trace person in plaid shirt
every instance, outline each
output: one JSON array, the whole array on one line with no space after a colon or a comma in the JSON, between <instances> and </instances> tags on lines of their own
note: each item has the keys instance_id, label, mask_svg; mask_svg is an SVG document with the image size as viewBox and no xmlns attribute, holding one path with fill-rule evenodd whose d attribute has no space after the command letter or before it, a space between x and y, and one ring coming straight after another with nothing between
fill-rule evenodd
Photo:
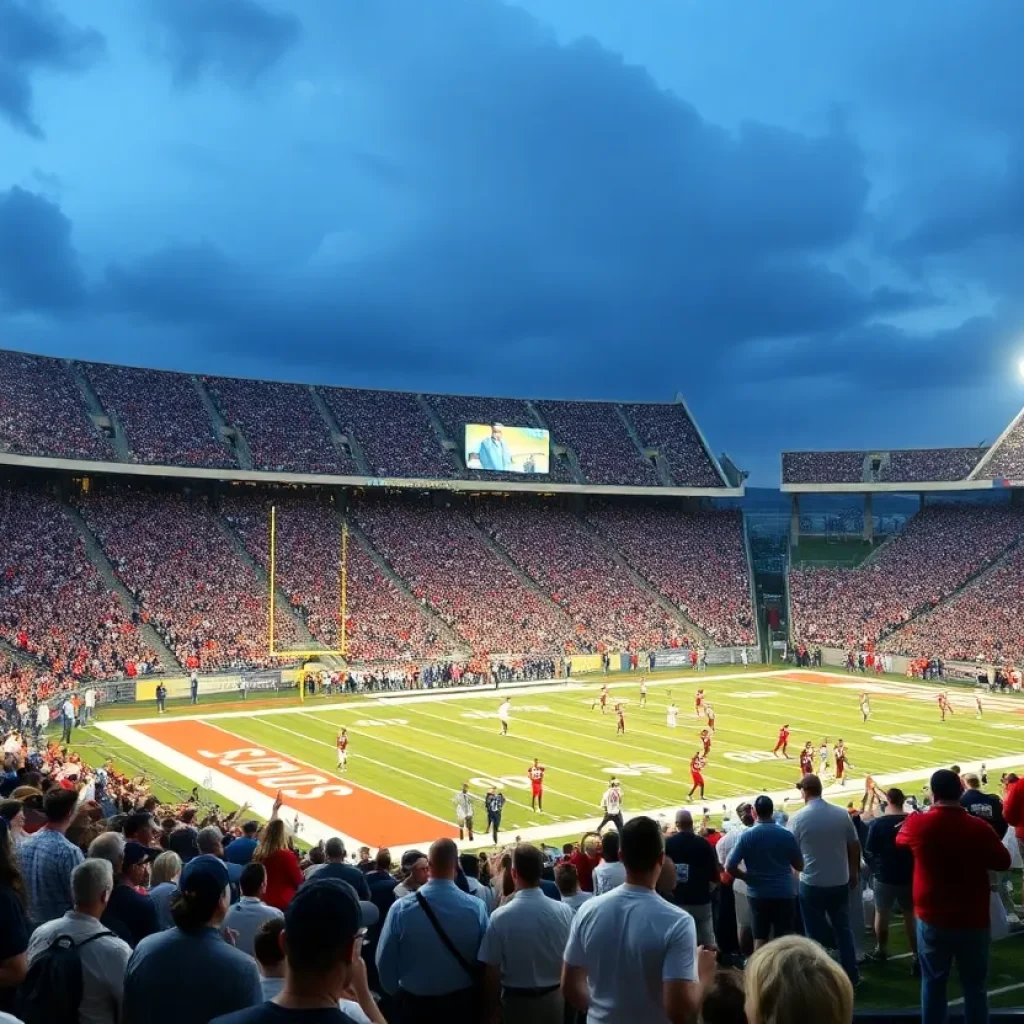
<instances>
[{"instance_id":1,"label":"person in plaid shirt","mask_svg":"<svg viewBox=\"0 0 1024 1024\"><path fill-rule=\"evenodd\" d=\"M46 794L43 806L47 821L45 825L20 846L18 853L28 896L30 921L33 927L61 917L74 906L71 884L71 872L85 859L81 850L65 838L64 834L71 823L78 799L77 791L54 787Z\"/></svg>"}]
</instances>

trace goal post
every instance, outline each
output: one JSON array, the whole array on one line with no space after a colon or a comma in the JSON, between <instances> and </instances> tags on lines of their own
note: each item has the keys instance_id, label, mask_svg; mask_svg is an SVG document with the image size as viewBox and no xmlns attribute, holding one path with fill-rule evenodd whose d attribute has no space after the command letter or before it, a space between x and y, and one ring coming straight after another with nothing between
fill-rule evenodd
<instances>
[{"instance_id":1,"label":"goal post","mask_svg":"<svg viewBox=\"0 0 1024 1024\"><path fill-rule=\"evenodd\" d=\"M340 535L338 599L338 647L332 649L325 647L309 649L279 649L276 645L275 627L277 566L276 553L277 539L276 506L271 506L269 531L268 614L268 650L270 656L279 658L308 657L331 655L345 657L347 653L347 596L348 526L346 522L342 523Z\"/></svg>"}]
</instances>

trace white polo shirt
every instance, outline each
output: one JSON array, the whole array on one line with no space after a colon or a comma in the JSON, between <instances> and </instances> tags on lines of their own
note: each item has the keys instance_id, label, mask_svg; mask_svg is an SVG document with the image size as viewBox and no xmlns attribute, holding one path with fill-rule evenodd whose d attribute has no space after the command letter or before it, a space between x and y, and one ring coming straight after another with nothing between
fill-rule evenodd
<instances>
[{"instance_id":1,"label":"white polo shirt","mask_svg":"<svg viewBox=\"0 0 1024 1024\"><path fill-rule=\"evenodd\" d=\"M716 845L715 850L721 866L724 868L730 855L740 836L748 828L741 821L737 821ZM738 878L733 881L733 894L747 896L747 884Z\"/></svg>"},{"instance_id":2,"label":"white polo shirt","mask_svg":"<svg viewBox=\"0 0 1024 1024\"><path fill-rule=\"evenodd\" d=\"M493 911L477 957L484 963L501 966L502 986L510 988L548 988L559 984L563 956L574 915L569 906L548 897L539 887L517 891L503 906Z\"/></svg>"},{"instance_id":3,"label":"white polo shirt","mask_svg":"<svg viewBox=\"0 0 1024 1024\"><path fill-rule=\"evenodd\" d=\"M564 956L566 965L586 968L591 1002L587 1016L588 1024L664 1024L666 1019L662 998L662 984L668 980L698 981L696 927L690 914L664 900L651 889L627 884L587 902L575 916Z\"/></svg>"}]
</instances>

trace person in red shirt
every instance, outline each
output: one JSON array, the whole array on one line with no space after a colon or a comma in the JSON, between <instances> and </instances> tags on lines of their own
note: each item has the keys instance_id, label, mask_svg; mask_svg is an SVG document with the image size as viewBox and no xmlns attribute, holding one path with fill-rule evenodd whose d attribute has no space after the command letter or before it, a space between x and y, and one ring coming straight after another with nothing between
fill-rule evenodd
<instances>
[{"instance_id":1,"label":"person in red shirt","mask_svg":"<svg viewBox=\"0 0 1024 1024\"><path fill-rule=\"evenodd\" d=\"M263 898L265 903L282 911L286 910L297 890L305 879L300 867L299 857L288 845L287 828L284 821L276 817L281 801L280 792L275 803L273 817L263 828L258 844L252 855L252 861L263 864L267 874L267 889Z\"/></svg>"},{"instance_id":2,"label":"person in red shirt","mask_svg":"<svg viewBox=\"0 0 1024 1024\"><path fill-rule=\"evenodd\" d=\"M593 892L593 871L601 863L600 836L597 832L587 832L581 838L580 842L569 856L568 860L576 869L579 881L579 886L582 891Z\"/></svg>"},{"instance_id":3,"label":"person in red shirt","mask_svg":"<svg viewBox=\"0 0 1024 1024\"><path fill-rule=\"evenodd\" d=\"M703 729L700 734L700 739L703 746L703 755L705 759L709 757L712 745L712 737L708 729Z\"/></svg>"},{"instance_id":4,"label":"person in red shirt","mask_svg":"<svg viewBox=\"0 0 1024 1024\"><path fill-rule=\"evenodd\" d=\"M1016 774L1010 773L1004 779L1005 790L1003 806L1003 819L1010 825L1014 827L1016 839L1022 856L1024 856L1024 780L1020 780Z\"/></svg>"},{"instance_id":5,"label":"person in red shirt","mask_svg":"<svg viewBox=\"0 0 1024 1024\"><path fill-rule=\"evenodd\" d=\"M620 703L616 703L615 710L617 717L616 735L624 735L625 729L624 706Z\"/></svg>"},{"instance_id":6,"label":"person in red shirt","mask_svg":"<svg viewBox=\"0 0 1024 1024\"><path fill-rule=\"evenodd\" d=\"M703 717L704 693L704 689L697 689L695 696L695 717Z\"/></svg>"},{"instance_id":7,"label":"person in red shirt","mask_svg":"<svg viewBox=\"0 0 1024 1024\"><path fill-rule=\"evenodd\" d=\"M942 722L946 720L947 711L951 716L954 713L945 691L938 695L937 700Z\"/></svg>"},{"instance_id":8,"label":"person in red shirt","mask_svg":"<svg viewBox=\"0 0 1024 1024\"><path fill-rule=\"evenodd\" d=\"M987 981L990 941L990 903L989 872L1009 870L1011 855L987 822L968 813L960 804L961 782L957 774L945 768L931 775L930 788L934 803L928 812L909 816L896 834L896 845L908 847L914 854L913 899L917 920L919 956L922 976L922 1024L942 1024L947 1018L947 984L953 960L957 961L964 1001L964 1017L967 1022L988 1020Z\"/></svg>"},{"instance_id":9,"label":"person in red shirt","mask_svg":"<svg viewBox=\"0 0 1024 1024\"><path fill-rule=\"evenodd\" d=\"M706 761L699 751L691 758L690 768L693 785L688 795L688 799L692 799L695 792L699 789L701 799L704 799L705 782L702 772L706 765Z\"/></svg>"},{"instance_id":10,"label":"person in red shirt","mask_svg":"<svg viewBox=\"0 0 1024 1024\"><path fill-rule=\"evenodd\" d=\"M785 758L789 759L788 750L788 741L790 734L790 729L788 723L779 730L778 738L773 754L777 757L780 748Z\"/></svg>"},{"instance_id":11,"label":"person in red shirt","mask_svg":"<svg viewBox=\"0 0 1024 1024\"><path fill-rule=\"evenodd\" d=\"M804 747L800 752L800 764L801 776L809 775L814 773L813 766L813 749L811 741L807 741Z\"/></svg>"},{"instance_id":12,"label":"person in red shirt","mask_svg":"<svg viewBox=\"0 0 1024 1024\"><path fill-rule=\"evenodd\" d=\"M534 810L539 810L543 811L543 781L546 768L539 765L539 759L535 759L533 765L528 768L528 775L531 785L531 808Z\"/></svg>"}]
</instances>

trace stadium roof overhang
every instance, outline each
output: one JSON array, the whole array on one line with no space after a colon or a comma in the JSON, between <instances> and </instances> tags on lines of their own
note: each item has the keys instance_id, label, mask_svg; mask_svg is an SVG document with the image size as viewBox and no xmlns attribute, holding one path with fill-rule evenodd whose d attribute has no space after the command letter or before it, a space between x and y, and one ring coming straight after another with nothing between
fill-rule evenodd
<instances>
[{"instance_id":1,"label":"stadium roof overhang","mask_svg":"<svg viewBox=\"0 0 1024 1024\"><path fill-rule=\"evenodd\" d=\"M372 477L357 475L336 475L193 467L181 467L39 457L0 452L0 466L24 467L85 475L110 475L160 479L203 480L248 483L313 485L341 487L449 491L478 493L491 492L552 493L662 497L704 497L733 498L744 497L744 486L708 488L692 487L657 487L564 483L541 481L535 483L518 481L409 478Z\"/></svg>"}]
</instances>

